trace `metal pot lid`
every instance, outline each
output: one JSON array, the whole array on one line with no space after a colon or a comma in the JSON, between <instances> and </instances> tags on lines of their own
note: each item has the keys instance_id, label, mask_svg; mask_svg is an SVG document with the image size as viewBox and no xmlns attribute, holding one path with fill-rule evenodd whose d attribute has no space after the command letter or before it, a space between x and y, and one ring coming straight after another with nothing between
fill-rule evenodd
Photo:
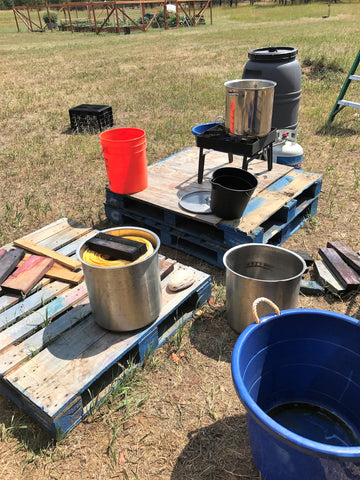
<instances>
[{"instance_id":1,"label":"metal pot lid","mask_svg":"<svg viewBox=\"0 0 360 480\"><path fill-rule=\"evenodd\" d=\"M211 191L205 190L199 190L186 194L180 199L179 204L184 210L194 213L198 213L205 214L212 213L210 206Z\"/></svg>"},{"instance_id":2,"label":"metal pot lid","mask_svg":"<svg viewBox=\"0 0 360 480\"><path fill-rule=\"evenodd\" d=\"M295 58L298 53L297 49L293 47L273 46L262 48L251 50L248 54L249 60L259 61L263 61L274 62L280 60L287 60Z\"/></svg>"}]
</instances>

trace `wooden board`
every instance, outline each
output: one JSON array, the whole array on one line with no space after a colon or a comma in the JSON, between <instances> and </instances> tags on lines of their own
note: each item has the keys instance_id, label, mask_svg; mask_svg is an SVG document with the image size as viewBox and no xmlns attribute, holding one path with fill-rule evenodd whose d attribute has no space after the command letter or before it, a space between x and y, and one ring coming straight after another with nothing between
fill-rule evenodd
<instances>
[{"instance_id":1,"label":"wooden board","mask_svg":"<svg viewBox=\"0 0 360 480\"><path fill-rule=\"evenodd\" d=\"M167 287L170 271L179 266L175 261L161 257L159 262L163 277L161 282L162 292L162 307L159 317L150 325L134 332L120 333L109 332L98 326L93 319L85 282L75 286L66 282L46 280L37 291L33 291L23 300L8 297L2 304L0 316L0 390L54 437L60 439L79 423L91 410L91 397L101 401L122 378L123 372L119 372L119 363L126 364L128 357L133 357L136 364L141 364L149 352L161 345L174 333L211 294L210 276L195 269L195 283L181 292L171 293ZM86 234L58 249L63 253L66 249L72 256L79 244L86 238ZM41 242L51 242L43 229ZM61 246L59 231L57 236L57 247Z\"/></svg>"},{"instance_id":2,"label":"wooden board","mask_svg":"<svg viewBox=\"0 0 360 480\"><path fill-rule=\"evenodd\" d=\"M4 282L8 277L15 269L24 256L25 254L24 250L15 248L14 249L6 250L2 249L0 253L0 284Z\"/></svg>"},{"instance_id":3,"label":"wooden board","mask_svg":"<svg viewBox=\"0 0 360 480\"><path fill-rule=\"evenodd\" d=\"M24 296L40 281L47 271L52 267L54 262L53 259L36 255L31 255L28 259L21 264L1 285L1 289L5 292L18 294Z\"/></svg>"},{"instance_id":4,"label":"wooden board","mask_svg":"<svg viewBox=\"0 0 360 480\"><path fill-rule=\"evenodd\" d=\"M344 285L346 289L355 288L360 285L360 278L354 270L349 267L346 263L340 256L337 251L331 248L320 248L319 253L327 267L328 267L340 283Z\"/></svg>"},{"instance_id":5,"label":"wooden board","mask_svg":"<svg viewBox=\"0 0 360 480\"><path fill-rule=\"evenodd\" d=\"M346 286L339 282L335 276L322 260L317 260L314 262L316 277L317 281L323 286L330 291L335 294L339 295L345 292Z\"/></svg>"},{"instance_id":6,"label":"wooden board","mask_svg":"<svg viewBox=\"0 0 360 480\"><path fill-rule=\"evenodd\" d=\"M31 240L25 238L21 238L14 241L14 245L22 248L30 252L50 258L54 260L59 264L69 268L72 270L75 270L81 267L81 263L79 260L70 258L54 250L44 246L36 243Z\"/></svg>"},{"instance_id":7,"label":"wooden board","mask_svg":"<svg viewBox=\"0 0 360 480\"><path fill-rule=\"evenodd\" d=\"M332 241L327 243L327 247L332 248L337 251L337 252L345 262L353 268L356 272L360 273L360 257L357 253L340 241Z\"/></svg>"}]
</instances>

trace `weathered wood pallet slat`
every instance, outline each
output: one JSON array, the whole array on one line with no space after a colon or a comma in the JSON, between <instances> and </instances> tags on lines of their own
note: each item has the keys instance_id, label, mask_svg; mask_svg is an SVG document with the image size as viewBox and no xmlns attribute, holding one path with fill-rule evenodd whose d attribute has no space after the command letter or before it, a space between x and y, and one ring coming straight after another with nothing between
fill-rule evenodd
<instances>
[{"instance_id":1,"label":"weathered wood pallet slat","mask_svg":"<svg viewBox=\"0 0 360 480\"><path fill-rule=\"evenodd\" d=\"M65 282L48 280L25 298L4 299L0 321L0 390L54 437L61 438L78 424L90 412L89 388L99 401L110 392L115 383L122 380L120 364L126 367L128 357L133 357L135 366L141 364L148 353L163 344L167 338L176 332L180 325L191 317L193 311L209 298L211 293L210 276L195 269L195 283L181 292L169 292L167 286L169 275L178 262L160 256L160 269L162 273L162 309L158 318L150 325L134 332L119 333L109 332L98 326L93 319L85 282L75 286ZM68 222L62 220L48 227L52 237L54 227L59 232L63 228L67 229ZM35 238L42 240L49 238L45 227ZM70 253L75 250L67 243L64 248L57 238L58 252L66 247ZM89 230L83 231L82 241L89 234ZM78 245L78 238L71 242ZM66 234L65 243L70 238Z\"/></svg>"},{"instance_id":2,"label":"weathered wood pallet slat","mask_svg":"<svg viewBox=\"0 0 360 480\"><path fill-rule=\"evenodd\" d=\"M319 253L322 258L324 262L334 275L340 283L344 285L346 289L355 288L360 285L360 277L341 257L337 252L337 251L331 248L320 248Z\"/></svg>"},{"instance_id":3,"label":"weathered wood pallet slat","mask_svg":"<svg viewBox=\"0 0 360 480\"><path fill-rule=\"evenodd\" d=\"M338 280L332 272L326 265L322 260L317 260L314 262L316 277L317 281L323 286L329 290L333 293L339 295L345 292L346 286L342 283L338 281Z\"/></svg>"},{"instance_id":4,"label":"weathered wood pallet slat","mask_svg":"<svg viewBox=\"0 0 360 480\"><path fill-rule=\"evenodd\" d=\"M357 272L360 273L360 255L359 255L349 247L344 244L343 242L339 241L332 241L327 243L327 247L332 248L337 251L341 258Z\"/></svg>"}]
</instances>

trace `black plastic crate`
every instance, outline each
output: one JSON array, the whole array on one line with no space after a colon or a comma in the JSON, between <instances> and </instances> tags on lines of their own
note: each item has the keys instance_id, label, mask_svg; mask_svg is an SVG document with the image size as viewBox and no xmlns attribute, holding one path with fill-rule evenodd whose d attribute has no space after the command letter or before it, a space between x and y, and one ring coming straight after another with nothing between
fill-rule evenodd
<instances>
[{"instance_id":1,"label":"black plastic crate","mask_svg":"<svg viewBox=\"0 0 360 480\"><path fill-rule=\"evenodd\" d=\"M112 107L104 105L97 105L83 104L69 109L71 128L74 132L82 133L83 132L95 132L102 131L113 126L113 122Z\"/></svg>"}]
</instances>

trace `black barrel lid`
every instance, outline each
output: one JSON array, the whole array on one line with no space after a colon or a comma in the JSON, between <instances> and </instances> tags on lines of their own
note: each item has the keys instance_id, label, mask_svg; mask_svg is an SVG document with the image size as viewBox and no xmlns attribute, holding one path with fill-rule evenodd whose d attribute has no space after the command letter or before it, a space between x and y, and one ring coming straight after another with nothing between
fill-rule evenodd
<instances>
[{"instance_id":1,"label":"black barrel lid","mask_svg":"<svg viewBox=\"0 0 360 480\"><path fill-rule=\"evenodd\" d=\"M260 61L264 61L273 62L281 60L288 60L296 57L298 50L293 47L273 46L262 48L251 50L248 54L249 60Z\"/></svg>"}]
</instances>

